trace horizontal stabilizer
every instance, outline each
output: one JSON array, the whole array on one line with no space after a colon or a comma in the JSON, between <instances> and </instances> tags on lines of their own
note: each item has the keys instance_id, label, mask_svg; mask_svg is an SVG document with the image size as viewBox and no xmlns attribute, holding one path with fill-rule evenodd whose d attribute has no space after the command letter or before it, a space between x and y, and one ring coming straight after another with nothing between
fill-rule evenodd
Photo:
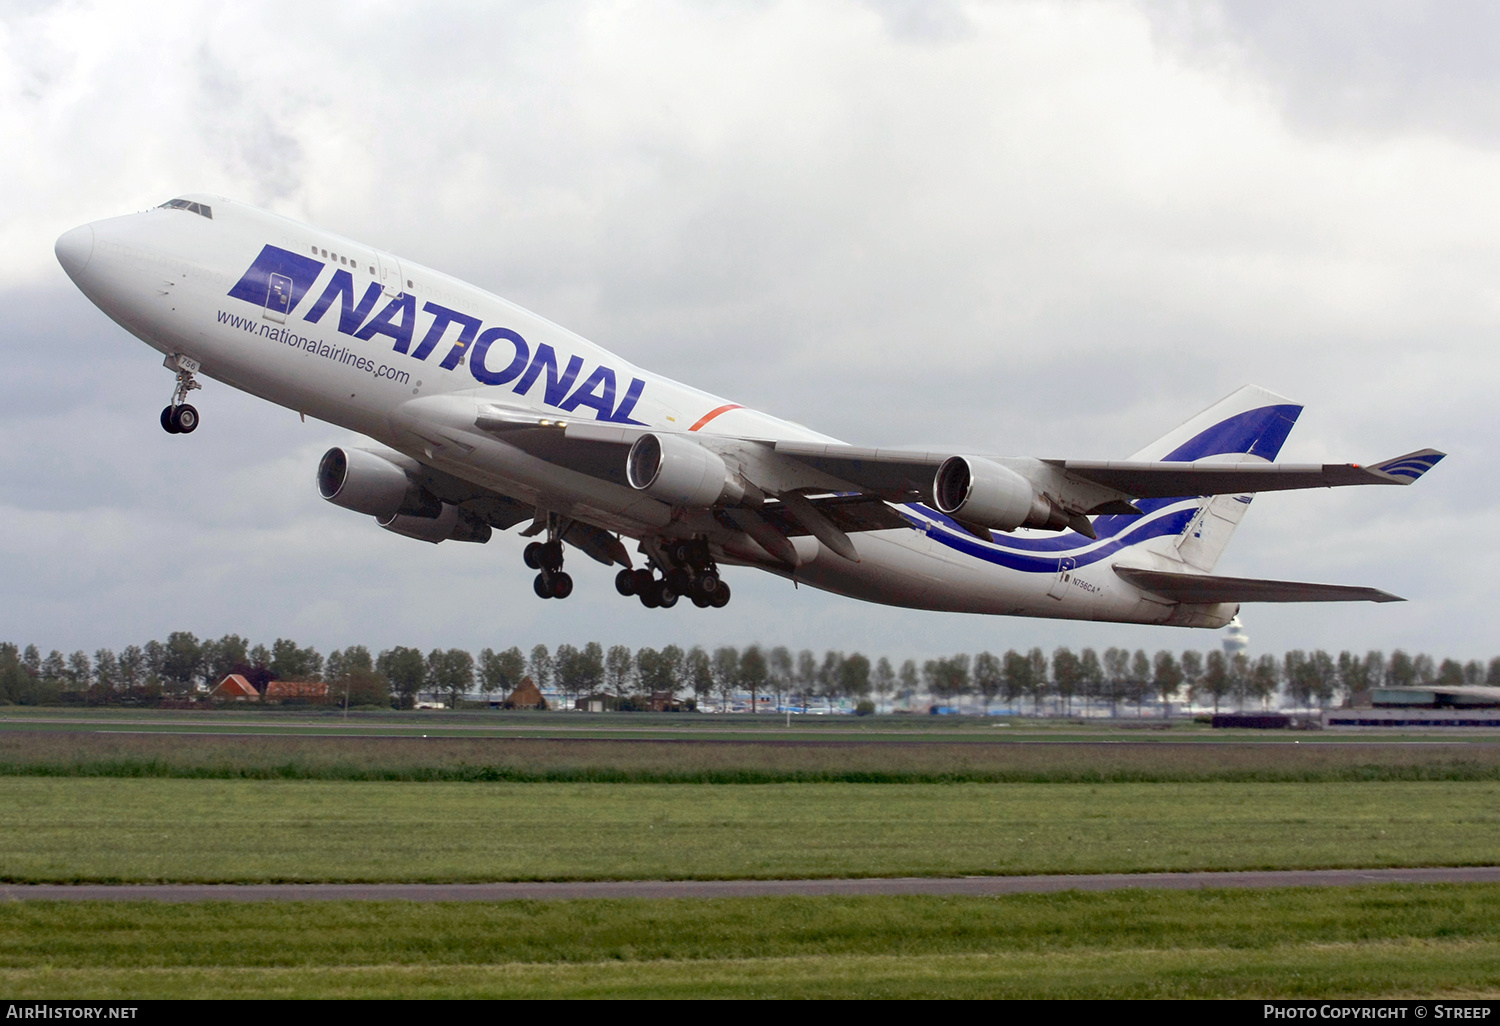
<instances>
[{"instance_id":1,"label":"horizontal stabilizer","mask_svg":"<svg viewBox=\"0 0 1500 1026\"><path fill-rule=\"evenodd\" d=\"M1118 576L1137 587L1173 601L1196 604L1209 604L1225 602L1305 602L1360 601L1382 602L1405 601L1400 597L1374 588L1254 579L1157 571L1115 565L1114 570Z\"/></svg>"}]
</instances>

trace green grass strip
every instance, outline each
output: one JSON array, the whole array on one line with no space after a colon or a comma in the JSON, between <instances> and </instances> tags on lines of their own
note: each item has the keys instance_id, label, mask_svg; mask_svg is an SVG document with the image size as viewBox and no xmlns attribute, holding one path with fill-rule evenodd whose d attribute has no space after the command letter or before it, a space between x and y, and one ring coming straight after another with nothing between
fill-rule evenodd
<instances>
[{"instance_id":1,"label":"green grass strip","mask_svg":"<svg viewBox=\"0 0 1500 1026\"><path fill-rule=\"evenodd\" d=\"M1070 893L979 898L888 897L512 902L489 904L332 903L193 904L24 902L0 907L0 986L11 998L636 996L641 997L1493 997L1500 989L1500 885L1383 885L1355 888L1240 891Z\"/></svg>"},{"instance_id":2,"label":"green grass strip","mask_svg":"<svg viewBox=\"0 0 1500 1026\"><path fill-rule=\"evenodd\" d=\"M1500 784L1485 782L1214 784L803 784L718 786L509 783L440 783L139 779L76 779L0 777L0 880L66 882L438 881L889 876L1490 864L1500 828Z\"/></svg>"},{"instance_id":3,"label":"green grass strip","mask_svg":"<svg viewBox=\"0 0 1500 1026\"><path fill-rule=\"evenodd\" d=\"M837 743L722 741L708 743L582 739L177 736L156 734L92 734L0 731L0 777L39 777L450 782L693 784L867 783L876 784L961 783L1083 783L1500 781L1500 744L1196 744L1125 743L1045 744L864 741Z\"/></svg>"}]
</instances>

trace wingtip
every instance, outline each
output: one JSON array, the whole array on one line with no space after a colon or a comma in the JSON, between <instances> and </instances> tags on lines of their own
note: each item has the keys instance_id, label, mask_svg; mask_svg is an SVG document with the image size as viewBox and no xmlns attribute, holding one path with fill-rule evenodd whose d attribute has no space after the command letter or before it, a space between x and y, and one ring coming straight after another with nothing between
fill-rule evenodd
<instances>
[{"instance_id":1,"label":"wingtip","mask_svg":"<svg viewBox=\"0 0 1500 1026\"><path fill-rule=\"evenodd\" d=\"M1394 483L1411 484L1430 470L1448 454L1429 448L1413 452L1366 467L1369 471Z\"/></svg>"}]
</instances>

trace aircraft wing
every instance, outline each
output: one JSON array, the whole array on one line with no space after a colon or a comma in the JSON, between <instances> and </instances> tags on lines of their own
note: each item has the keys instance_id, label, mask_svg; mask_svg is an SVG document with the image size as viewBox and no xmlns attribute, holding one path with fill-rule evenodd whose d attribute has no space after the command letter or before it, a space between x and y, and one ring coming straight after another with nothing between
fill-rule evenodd
<instances>
[{"instance_id":1,"label":"aircraft wing","mask_svg":"<svg viewBox=\"0 0 1500 1026\"><path fill-rule=\"evenodd\" d=\"M1043 460L1069 474L1142 499L1198 495L1246 493L1355 485L1410 485L1446 455L1433 449L1424 449L1368 466L1356 464L1325 464L1173 462L1146 462Z\"/></svg>"},{"instance_id":2,"label":"aircraft wing","mask_svg":"<svg viewBox=\"0 0 1500 1026\"><path fill-rule=\"evenodd\" d=\"M732 459L749 481L770 496L795 491L811 494L854 494L896 502L933 502L934 476L941 465L959 452L869 448L836 443L806 442L662 431L648 427L550 419L497 406L482 407L474 426L547 461L618 484L625 484L625 453L644 434L677 434ZM1131 500L1373 484L1403 485L1412 483L1445 456L1429 448L1370 465L1261 463L1088 461L981 456L1016 472L1072 510L1091 513L1137 513Z\"/></svg>"},{"instance_id":3,"label":"aircraft wing","mask_svg":"<svg viewBox=\"0 0 1500 1026\"><path fill-rule=\"evenodd\" d=\"M1230 494L1370 484L1410 485L1446 455L1434 449L1424 449L1372 465L1260 463L1091 461L1045 459L1037 461L1072 476L1136 499L1218 494ZM861 486L876 494L930 494L933 473L953 452L918 452L884 449L863 449L851 446L777 442L774 451Z\"/></svg>"},{"instance_id":4,"label":"aircraft wing","mask_svg":"<svg viewBox=\"0 0 1500 1026\"><path fill-rule=\"evenodd\" d=\"M1113 569L1118 576L1137 587L1173 601L1195 604L1208 604L1224 602L1296 602L1351 601L1393 602L1406 600L1375 588L1242 578L1157 571L1116 565Z\"/></svg>"}]
</instances>

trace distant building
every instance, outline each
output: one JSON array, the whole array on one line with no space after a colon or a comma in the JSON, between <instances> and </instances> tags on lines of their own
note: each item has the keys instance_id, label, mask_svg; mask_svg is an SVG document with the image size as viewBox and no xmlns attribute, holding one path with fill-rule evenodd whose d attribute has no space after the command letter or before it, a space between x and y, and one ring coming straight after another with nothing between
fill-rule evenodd
<instances>
[{"instance_id":1,"label":"distant building","mask_svg":"<svg viewBox=\"0 0 1500 1026\"><path fill-rule=\"evenodd\" d=\"M1407 687L1379 687L1370 689L1371 707L1328 710L1324 715L1326 725L1332 727L1477 727L1500 728L1500 687L1477 685L1414 684Z\"/></svg>"},{"instance_id":2,"label":"distant building","mask_svg":"<svg viewBox=\"0 0 1500 1026\"><path fill-rule=\"evenodd\" d=\"M269 702L324 703L328 701L328 683L321 681L283 681L273 680L268 683L262 699Z\"/></svg>"},{"instance_id":3,"label":"distant building","mask_svg":"<svg viewBox=\"0 0 1500 1026\"><path fill-rule=\"evenodd\" d=\"M260 701L261 695L245 676L239 674L229 674L209 691L210 699L225 701Z\"/></svg>"},{"instance_id":4,"label":"distant building","mask_svg":"<svg viewBox=\"0 0 1500 1026\"><path fill-rule=\"evenodd\" d=\"M1481 685L1418 685L1407 687L1390 687L1372 688L1370 693L1372 706L1376 708L1466 708L1500 708L1500 687Z\"/></svg>"}]
</instances>

